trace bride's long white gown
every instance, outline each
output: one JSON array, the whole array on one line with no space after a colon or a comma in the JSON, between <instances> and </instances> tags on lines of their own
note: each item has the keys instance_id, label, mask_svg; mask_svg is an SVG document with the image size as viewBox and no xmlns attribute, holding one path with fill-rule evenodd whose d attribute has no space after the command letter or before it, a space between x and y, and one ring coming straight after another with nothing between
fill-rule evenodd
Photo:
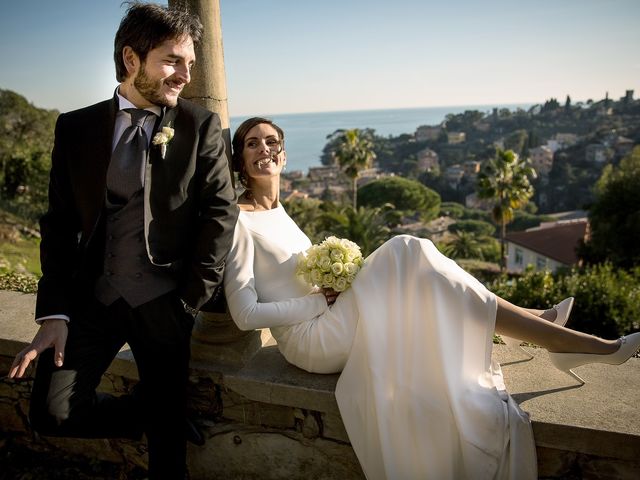
<instances>
[{"instance_id":1,"label":"bride's long white gown","mask_svg":"<svg viewBox=\"0 0 640 480\"><path fill-rule=\"evenodd\" d=\"M369 256L349 291L343 292L332 307L328 307L322 294L310 294L310 287L295 275L296 254L307 249L311 243L280 206L274 210L240 213L226 269L225 290L231 315L241 329L270 328L280 350L289 362L311 372L325 373L342 371L335 395L347 432L367 479L452 479L537 478L535 448L529 420L505 391L499 366L490 364L496 309L496 296L449 259L439 253L431 241L403 235L393 238Z\"/></svg>"}]
</instances>

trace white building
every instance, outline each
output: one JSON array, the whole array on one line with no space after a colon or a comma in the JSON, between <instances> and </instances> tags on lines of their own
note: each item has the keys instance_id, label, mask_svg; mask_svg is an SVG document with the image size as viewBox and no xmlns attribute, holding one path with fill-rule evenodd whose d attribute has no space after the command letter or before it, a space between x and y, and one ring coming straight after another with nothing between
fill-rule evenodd
<instances>
[{"instance_id":1,"label":"white building","mask_svg":"<svg viewBox=\"0 0 640 480\"><path fill-rule=\"evenodd\" d=\"M551 149L547 146L542 146L531 149L529 153L530 157L530 161L537 174L544 176L548 175L553 165L553 153Z\"/></svg>"},{"instance_id":2,"label":"white building","mask_svg":"<svg viewBox=\"0 0 640 480\"><path fill-rule=\"evenodd\" d=\"M439 157L437 153L431 149L427 148L420 151L416 154L417 163L417 167L418 171L423 172L430 171L434 169L439 167Z\"/></svg>"},{"instance_id":3,"label":"white building","mask_svg":"<svg viewBox=\"0 0 640 480\"><path fill-rule=\"evenodd\" d=\"M442 126L421 126L416 129L415 136L416 141L420 142L422 141L437 140L442 131Z\"/></svg>"},{"instance_id":4,"label":"white building","mask_svg":"<svg viewBox=\"0 0 640 480\"><path fill-rule=\"evenodd\" d=\"M507 272L521 272L531 264L536 271L548 270L553 272L560 267L576 265L579 261L576 250L581 240L585 239L588 233L588 223L586 219L577 219L568 221L550 222L534 228L519 232L511 232L506 235L507 247Z\"/></svg>"}]
</instances>

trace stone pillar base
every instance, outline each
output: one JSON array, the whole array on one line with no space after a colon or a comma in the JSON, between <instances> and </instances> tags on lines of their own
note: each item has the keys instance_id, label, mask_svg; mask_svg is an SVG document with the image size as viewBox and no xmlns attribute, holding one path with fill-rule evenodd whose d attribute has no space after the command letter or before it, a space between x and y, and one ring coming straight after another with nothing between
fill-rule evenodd
<instances>
[{"instance_id":1,"label":"stone pillar base","mask_svg":"<svg viewBox=\"0 0 640 480\"><path fill-rule=\"evenodd\" d=\"M260 330L246 331L240 331L232 320L228 313L222 314L206 312L200 312L196 318L193 331L191 344L192 352L191 359L201 367L205 365L209 368L238 369L245 365L260 349L263 344L262 336Z\"/></svg>"}]
</instances>

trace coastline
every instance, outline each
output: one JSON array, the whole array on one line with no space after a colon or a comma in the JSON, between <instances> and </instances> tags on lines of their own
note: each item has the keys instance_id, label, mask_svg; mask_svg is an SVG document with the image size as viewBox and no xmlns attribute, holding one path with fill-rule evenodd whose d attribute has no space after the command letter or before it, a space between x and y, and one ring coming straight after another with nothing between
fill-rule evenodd
<instances>
[{"instance_id":1,"label":"coastline","mask_svg":"<svg viewBox=\"0 0 640 480\"><path fill-rule=\"evenodd\" d=\"M321 166L320 157L329 135L340 129L358 128L362 129L371 128L380 136L398 136L404 134L413 134L420 125L439 125L448 114L458 114L468 110L475 110L488 113L494 108L514 110L520 108L526 110L535 104L492 104L488 105L477 105L365 110L258 115L271 119L285 131L285 148L287 152L289 165L292 170L301 170L305 175L310 167ZM231 132L244 120L251 115L230 117Z\"/></svg>"}]
</instances>

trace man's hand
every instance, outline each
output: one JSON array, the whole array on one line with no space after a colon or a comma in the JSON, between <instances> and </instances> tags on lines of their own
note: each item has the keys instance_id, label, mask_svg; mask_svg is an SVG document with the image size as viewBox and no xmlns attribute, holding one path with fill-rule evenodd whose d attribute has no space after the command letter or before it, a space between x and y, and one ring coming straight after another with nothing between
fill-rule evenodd
<instances>
[{"instance_id":1,"label":"man's hand","mask_svg":"<svg viewBox=\"0 0 640 480\"><path fill-rule=\"evenodd\" d=\"M64 359L64 353L68 332L67 322L62 319L48 319L43 322L30 345L18 353L9 371L8 378L21 378L25 372L30 363L36 359L39 354L49 347L54 347L54 362L57 367L62 367Z\"/></svg>"}]
</instances>

